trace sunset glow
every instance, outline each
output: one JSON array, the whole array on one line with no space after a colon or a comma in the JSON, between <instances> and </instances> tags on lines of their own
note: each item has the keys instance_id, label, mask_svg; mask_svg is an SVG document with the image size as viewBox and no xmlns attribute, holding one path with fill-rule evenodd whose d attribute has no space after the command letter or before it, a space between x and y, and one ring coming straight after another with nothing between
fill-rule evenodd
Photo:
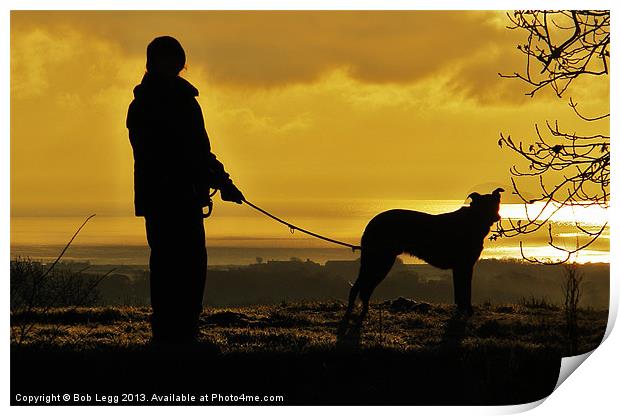
<instances>
[{"instance_id":1,"label":"sunset glow","mask_svg":"<svg viewBox=\"0 0 620 416\"><path fill-rule=\"evenodd\" d=\"M526 87L515 80L500 79L497 72L510 73L523 68L523 58L516 49L521 35L507 30L503 12L465 11L353 12L231 12L226 11L176 12L46 12L14 11L11 15L11 242L13 246L63 244L87 214L98 214L75 243L84 244L145 245L143 221L133 217L133 160L124 122L133 89L144 73L146 44L157 35L170 34L183 43L189 61L181 75L197 87L213 149L248 200L315 231L356 243L370 217L387 208L405 208L437 213L458 209L472 191L487 193L500 186L506 189L500 214L505 218L524 219L523 207L511 192L509 168L522 160L496 145L500 132L508 132L518 140L531 141L535 136L534 124L557 119L567 131L580 126L565 101L543 91L533 99L525 98ZM243 206L224 203L217 197L215 213L206 226L210 246L324 247L325 243L294 234ZM573 87L573 96L592 114L609 112L609 92L607 84L581 78ZM608 218L603 208L562 208L553 218L557 222L602 225ZM517 240L490 242L482 257L519 257ZM608 239L577 260L608 261ZM553 256L543 237L531 241L534 255ZM562 238L570 238L571 229L560 229Z\"/></svg>"}]
</instances>

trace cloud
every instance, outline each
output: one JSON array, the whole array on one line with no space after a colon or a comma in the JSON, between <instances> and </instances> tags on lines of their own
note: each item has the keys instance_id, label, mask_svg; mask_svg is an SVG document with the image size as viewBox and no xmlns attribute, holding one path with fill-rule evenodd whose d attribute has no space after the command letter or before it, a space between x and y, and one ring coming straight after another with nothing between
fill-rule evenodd
<instances>
[{"instance_id":1,"label":"cloud","mask_svg":"<svg viewBox=\"0 0 620 416\"><path fill-rule=\"evenodd\" d=\"M279 87L297 83L312 83L334 70L345 70L354 79L368 83L416 83L442 72L462 67L455 85L471 94L487 93L478 87L496 77L499 65L509 55L502 52L505 48L515 49L507 40L512 36L498 21L498 12L430 11L217 11L119 12L104 11L88 12L55 12L12 12L12 24L17 37L24 31L43 26L55 31L75 31L93 34L112 42L127 56L143 58L146 45L153 37L166 33L175 36L184 44L188 57L188 66L204 66L212 82L223 85L262 88ZM478 83L474 89L468 82Z\"/></svg>"},{"instance_id":2,"label":"cloud","mask_svg":"<svg viewBox=\"0 0 620 416\"><path fill-rule=\"evenodd\" d=\"M132 90L144 71L144 47L161 30L179 37L189 54L189 71L184 75L201 90L200 100L215 152L247 194L261 198L307 198L319 200L341 197L360 198L462 198L473 184L490 181L504 183L514 159L496 146L499 131L507 131L515 137L532 137L534 121L567 115L537 99L520 103L522 87L497 77L495 72L518 62L504 48L513 44L493 13L481 12L160 12L13 12L11 32L11 170L12 206L31 212L88 212L92 209L132 213L132 158L124 121Z\"/></svg>"},{"instance_id":3,"label":"cloud","mask_svg":"<svg viewBox=\"0 0 620 416\"><path fill-rule=\"evenodd\" d=\"M65 213L75 208L80 211L88 201L89 211L102 202L130 206L121 199L131 197L130 177L131 167L131 155L123 119L131 97L131 88L141 65L138 61L118 59L122 52L115 44L71 28L60 33L41 27L31 31L13 32L11 54L11 193L14 207L27 208L30 214L41 215L51 207L64 206Z\"/></svg>"},{"instance_id":4,"label":"cloud","mask_svg":"<svg viewBox=\"0 0 620 416\"><path fill-rule=\"evenodd\" d=\"M14 93L20 96L31 96L43 93L48 89L50 80L45 75L47 71L47 66L56 64L65 60L73 53L67 42L57 42L48 31L36 29L11 37L11 88Z\"/></svg>"}]
</instances>

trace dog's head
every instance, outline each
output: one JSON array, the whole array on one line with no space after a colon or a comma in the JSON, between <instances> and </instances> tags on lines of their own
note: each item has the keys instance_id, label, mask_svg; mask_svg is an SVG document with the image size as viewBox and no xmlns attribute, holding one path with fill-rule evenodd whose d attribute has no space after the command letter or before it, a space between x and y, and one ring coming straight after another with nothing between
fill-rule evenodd
<instances>
[{"instance_id":1,"label":"dog's head","mask_svg":"<svg viewBox=\"0 0 620 416\"><path fill-rule=\"evenodd\" d=\"M490 194L486 194L482 195L476 192L472 193L467 197L471 199L470 207L476 211L483 218L488 220L490 224L502 220L499 214L500 202L500 193L505 191L501 188L497 188Z\"/></svg>"}]
</instances>

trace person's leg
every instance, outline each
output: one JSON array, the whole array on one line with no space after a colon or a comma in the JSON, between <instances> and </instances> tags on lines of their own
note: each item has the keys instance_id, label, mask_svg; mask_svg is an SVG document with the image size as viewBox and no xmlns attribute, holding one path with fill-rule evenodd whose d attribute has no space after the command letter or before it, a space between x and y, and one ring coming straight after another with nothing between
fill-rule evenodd
<instances>
[{"instance_id":1,"label":"person's leg","mask_svg":"<svg viewBox=\"0 0 620 416\"><path fill-rule=\"evenodd\" d=\"M206 240L202 216L189 215L182 220L182 224L179 228L182 232L178 239L183 242L177 246L183 251L178 255L184 260L183 275L178 276L178 282L181 293L179 297L180 302L177 306L180 336L184 337L190 340L198 336L199 320L203 307L203 296L206 282L207 266L207 259Z\"/></svg>"},{"instance_id":2,"label":"person's leg","mask_svg":"<svg viewBox=\"0 0 620 416\"><path fill-rule=\"evenodd\" d=\"M153 310L152 325L154 339L166 342L184 343L193 341L198 334L199 317L202 311L202 302L206 279L207 257L203 220L199 212L191 211L165 215L151 216L146 219L147 238L151 249L150 267L151 301Z\"/></svg>"},{"instance_id":3,"label":"person's leg","mask_svg":"<svg viewBox=\"0 0 620 416\"><path fill-rule=\"evenodd\" d=\"M174 296L174 285L173 276L170 275L171 252L169 243L170 239L170 219L162 215L153 215L145 217L145 222L147 239L150 249L150 257L149 261L150 275L150 294L152 310L151 324L154 341L169 341L173 338L172 329L174 323L171 315L174 313L171 300Z\"/></svg>"}]
</instances>

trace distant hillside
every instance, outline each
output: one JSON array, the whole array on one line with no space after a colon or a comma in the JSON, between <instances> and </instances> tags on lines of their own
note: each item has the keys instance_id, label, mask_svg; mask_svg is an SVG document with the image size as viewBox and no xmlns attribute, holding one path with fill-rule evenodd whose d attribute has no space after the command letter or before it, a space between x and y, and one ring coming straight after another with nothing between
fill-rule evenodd
<instances>
[{"instance_id":1,"label":"distant hillside","mask_svg":"<svg viewBox=\"0 0 620 416\"><path fill-rule=\"evenodd\" d=\"M269 304L307 300L321 301L346 299L351 282L355 281L360 261L328 261L323 265L310 261L293 260L287 261L271 261L245 266L224 266L210 267L207 278L206 305L217 307ZM563 266L546 266L514 261L480 260L475 267L473 285L473 300L475 304L489 303L493 304L516 303L532 298L560 305L562 301ZM412 265L397 263L384 282L380 284L372 298L376 301L402 296L427 302L452 303L452 279L450 271L441 270L424 264ZM112 266L98 265L89 267L85 273L103 273L113 268L117 269L99 284L99 305L149 305L148 271L143 266ZM584 274L583 293L580 306L607 310L609 299L609 263L580 265L579 270ZM83 269L86 265L82 263L66 263L62 266L76 270ZM171 276L179 279L183 276Z\"/></svg>"}]
</instances>

